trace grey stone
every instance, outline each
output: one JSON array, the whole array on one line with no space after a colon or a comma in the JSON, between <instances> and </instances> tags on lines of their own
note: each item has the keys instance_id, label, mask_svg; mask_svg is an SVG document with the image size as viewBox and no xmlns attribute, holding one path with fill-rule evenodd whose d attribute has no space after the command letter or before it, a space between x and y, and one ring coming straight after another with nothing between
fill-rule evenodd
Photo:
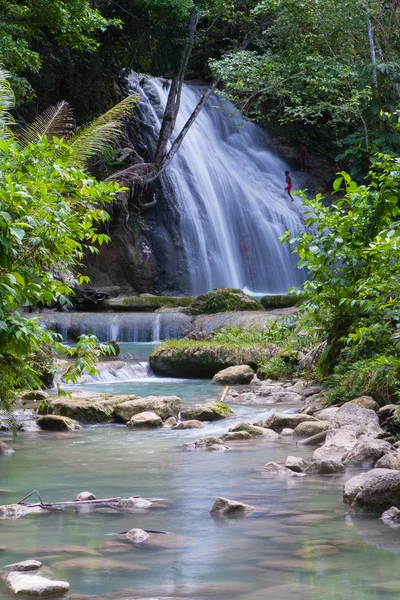
<instances>
[{"instance_id":1,"label":"grey stone","mask_svg":"<svg viewBox=\"0 0 400 600\"><path fill-rule=\"evenodd\" d=\"M357 512L382 514L387 509L391 507L400 508L400 472L387 469L374 469L364 473L362 473L348 480L345 485L343 495L344 502L350 504L351 508Z\"/></svg>"},{"instance_id":2,"label":"grey stone","mask_svg":"<svg viewBox=\"0 0 400 600\"><path fill-rule=\"evenodd\" d=\"M22 395L22 399L26 401L30 401L34 400L37 401L41 401L45 400L50 397L49 393L43 390L29 390L31 391L24 392Z\"/></svg>"},{"instance_id":3,"label":"grey stone","mask_svg":"<svg viewBox=\"0 0 400 600\"><path fill-rule=\"evenodd\" d=\"M31 597L44 597L53 595L66 593L69 589L70 586L68 582L62 581L54 581L38 575L27 575L23 573L11 571L8 575L5 581L7 585L15 595L25 595Z\"/></svg>"},{"instance_id":4,"label":"grey stone","mask_svg":"<svg viewBox=\"0 0 400 600\"><path fill-rule=\"evenodd\" d=\"M1 442L0 440L0 455L10 455L16 452L15 451L11 446L10 446L4 442Z\"/></svg>"},{"instance_id":5,"label":"grey stone","mask_svg":"<svg viewBox=\"0 0 400 600\"><path fill-rule=\"evenodd\" d=\"M400 470L400 455L397 453L390 452L384 455L375 463L375 468L379 468L396 470Z\"/></svg>"},{"instance_id":6,"label":"grey stone","mask_svg":"<svg viewBox=\"0 0 400 600\"><path fill-rule=\"evenodd\" d=\"M175 396L147 396L149 397L139 398L120 403L115 407L114 412L119 418L126 422L131 420L133 416L145 412L153 412L164 421L170 417L178 418L181 407L181 399Z\"/></svg>"},{"instance_id":7,"label":"grey stone","mask_svg":"<svg viewBox=\"0 0 400 600\"><path fill-rule=\"evenodd\" d=\"M43 415L38 418L37 422L41 429L53 431L70 431L81 430L82 426L75 420L70 418L57 415Z\"/></svg>"},{"instance_id":8,"label":"grey stone","mask_svg":"<svg viewBox=\"0 0 400 600\"><path fill-rule=\"evenodd\" d=\"M341 460L335 459L321 459L313 462L307 469L307 474L315 474L322 475L329 474L342 473L346 470Z\"/></svg>"},{"instance_id":9,"label":"grey stone","mask_svg":"<svg viewBox=\"0 0 400 600\"><path fill-rule=\"evenodd\" d=\"M375 401L374 401L372 397L368 396L363 396L356 398L345 404L351 404L364 408L372 410L376 413L379 409L379 404Z\"/></svg>"},{"instance_id":10,"label":"grey stone","mask_svg":"<svg viewBox=\"0 0 400 600\"><path fill-rule=\"evenodd\" d=\"M248 365L238 365L236 366L229 367L220 371L213 377L212 382L216 384L225 385L245 384L249 384L253 379L255 374L252 368Z\"/></svg>"},{"instance_id":11,"label":"grey stone","mask_svg":"<svg viewBox=\"0 0 400 600\"><path fill-rule=\"evenodd\" d=\"M234 432L230 431L220 436L220 439L227 442L231 441L246 440L252 439L252 435L246 431L238 431Z\"/></svg>"},{"instance_id":12,"label":"grey stone","mask_svg":"<svg viewBox=\"0 0 400 600\"><path fill-rule=\"evenodd\" d=\"M96 496L93 493L86 491L79 493L75 499L77 501L85 501L96 500Z\"/></svg>"},{"instance_id":13,"label":"grey stone","mask_svg":"<svg viewBox=\"0 0 400 600\"><path fill-rule=\"evenodd\" d=\"M395 522L399 523L400 521L400 511L397 507L392 507L386 511L382 514L381 519L384 521L391 522Z\"/></svg>"},{"instance_id":14,"label":"grey stone","mask_svg":"<svg viewBox=\"0 0 400 600\"><path fill-rule=\"evenodd\" d=\"M386 442L382 440L377 440L362 437L356 443L342 458L342 460L345 465L358 466L372 466L385 454L390 451L390 445Z\"/></svg>"},{"instance_id":15,"label":"grey stone","mask_svg":"<svg viewBox=\"0 0 400 600\"><path fill-rule=\"evenodd\" d=\"M295 472L300 473L301 473L306 471L308 466L305 460L300 457L290 456L288 456L286 460L285 467Z\"/></svg>"},{"instance_id":16,"label":"grey stone","mask_svg":"<svg viewBox=\"0 0 400 600\"><path fill-rule=\"evenodd\" d=\"M330 407L321 410L314 414L319 420L331 422L334 418L339 410L339 407Z\"/></svg>"},{"instance_id":17,"label":"grey stone","mask_svg":"<svg viewBox=\"0 0 400 600\"><path fill-rule=\"evenodd\" d=\"M184 444L183 447L184 449L189 451L200 450L210 450L215 451L217 446L222 446L220 451L228 449L223 443L221 439L215 436L206 436L208 437L201 438L192 442Z\"/></svg>"},{"instance_id":18,"label":"grey stone","mask_svg":"<svg viewBox=\"0 0 400 600\"><path fill-rule=\"evenodd\" d=\"M202 423L198 420L191 420L189 421L183 421L172 428L175 430L198 429L200 429L204 427Z\"/></svg>"},{"instance_id":19,"label":"grey stone","mask_svg":"<svg viewBox=\"0 0 400 600\"><path fill-rule=\"evenodd\" d=\"M4 566L3 570L7 571L22 572L37 570L42 567L42 563L38 561L33 559L22 561L18 563L9 564Z\"/></svg>"},{"instance_id":20,"label":"grey stone","mask_svg":"<svg viewBox=\"0 0 400 600\"><path fill-rule=\"evenodd\" d=\"M215 515L232 516L241 516L253 511L254 507L241 502L235 501L222 497L218 497L215 501L209 514Z\"/></svg>"},{"instance_id":21,"label":"grey stone","mask_svg":"<svg viewBox=\"0 0 400 600\"><path fill-rule=\"evenodd\" d=\"M253 437L267 437L270 439L276 439L280 436L272 430L249 423L243 422L236 425L229 430L229 432L235 432L244 431L248 433Z\"/></svg>"},{"instance_id":22,"label":"grey stone","mask_svg":"<svg viewBox=\"0 0 400 600\"><path fill-rule=\"evenodd\" d=\"M262 467L262 472L264 475L279 476L288 476L290 477L295 476L299 476L300 474L286 467L274 462L268 462Z\"/></svg>"},{"instance_id":23,"label":"grey stone","mask_svg":"<svg viewBox=\"0 0 400 600\"><path fill-rule=\"evenodd\" d=\"M293 436L294 432L294 429L288 428L283 428L280 434L283 437L288 437Z\"/></svg>"},{"instance_id":24,"label":"grey stone","mask_svg":"<svg viewBox=\"0 0 400 600\"><path fill-rule=\"evenodd\" d=\"M288 428L295 429L300 423L307 422L317 422L318 420L314 417L310 415L299 414L289 413L275 413L269 417L265 424L265 427L272 429L279 434L283 429Z\"/></svg>"},{"instance_id":25,"label":"grey stone","mask_svg":"<svg viewBox=\"0 0 400 600\"><path fill-rule=\"evenodd\" d=\"M18 504L13 504L9 505L0 505L0 519L7 519L14 520L30 514L46 512L39 506L31 507Z\"/></svg>"},{"instance_id":26,"label":"grey stone","mask_svg":"<svg viewBox=\"0 0 400 600\"><path fill-rule=\"evenodd\" d=\"M131 543L136 544L140 544L144 542L149 539L150 535L149 533L143 530L138 528L135 528L130 530L124 534L120 536L120 539L128 541Z\"/></svg>"},{"instance_id":27,"label":"grey stone","mask_svg":"<svg viewBox=\"0 0 400 600\"><path fill-rule=\"evenodd\" d=\"M228 417L236 415L227 405L220 402L215 402L208 402L203 405L195 406L182 411L181 416L182 420L216 421Z\"/></svg>"},{"instance_id":28,"label":"grey stone","mask_svg":"<svg viewBox=\"0 0 400 600\"><path fill-rule=\"evenodd\" d=\"M311 437L317 434L328 430L329 426L329 421L317 421L315 422L304 422L297 425L294 431L294 436L300 439L307 438Z\"/></svg>"},{"instance_id":29,"label":"grey stone","mask_svg":"<svg viewBox=\"0 0 400 600\"><path fill-rule=\"evenodd\" d=\"M127 422L127 426L131 428L154 428L162 426L162 418L155 413L151 411L145 411L140 413L136 414Z\"/></svg>"},{"instance_id":30,"label":"grey stone","mask_svg":"<svg viewBox=\"0 0 400 600\"><path fill-rule=\"evenodd\" d=\"M174 417L169 417L164 423L164 427L169 427L171 428L177 425L177 419Z\"/></svg>"}]
</instances>

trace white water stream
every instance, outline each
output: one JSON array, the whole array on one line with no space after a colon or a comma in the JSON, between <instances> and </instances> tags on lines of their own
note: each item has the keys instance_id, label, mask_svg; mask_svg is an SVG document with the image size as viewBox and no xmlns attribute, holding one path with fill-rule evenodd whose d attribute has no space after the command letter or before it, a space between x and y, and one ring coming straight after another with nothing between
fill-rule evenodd
<instances>
[{"instance_id":1,"label":"white water stream","mask_svg":"<svg viewBox=\"0 0 400 600\"><path fill-rule=\"evenodd\" d=\"M285 293L289 287L301 285L305 274L297 269L295 257L291 255L287 247L280 244L279 236L289 229L296 232L302 229L302 207L299 196L293 204L284 192L286 164L271 152L267 133L255 123L244 122L233 105L214 95L201 112L170 165L161 179L164 195L169 201L177 204L180 216L180 226L190 283L189 293L196 294L218 287L234 287L257 293ZM145 89L138 87L142 97L140 112L144 133L150 145L155 144L169 90L161 79L146 80ZM204 92L202 86L184 85L181 106L175 130L179 132ZM132 89L138 89L137 75L131 75ZM297 179L293 176L295 188Z\"/></svg>"}]
</instances>

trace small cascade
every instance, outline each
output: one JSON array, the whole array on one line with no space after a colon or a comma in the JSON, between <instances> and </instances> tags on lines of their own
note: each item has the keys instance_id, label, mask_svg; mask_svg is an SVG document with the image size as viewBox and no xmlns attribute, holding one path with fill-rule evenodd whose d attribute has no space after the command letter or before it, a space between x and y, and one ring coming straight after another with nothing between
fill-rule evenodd
<instances>
[{"instance_id":1,"label":"small cascade","mask_svg":"<svg viewBox=\"0 0 400 600\"><path fill-rule=\"evenodd\" d=\"M158 342L170 338L181 338L187 335L191 328L191 317L181 313L130 313L126 312L116 313L109 312L103 313L65 312L47 312L40 315L42 323L48 328L63 335L64 341L75 341L79 335L93 333L102 343L112 339L122 342L141 343Z\"/></svg>"},{"instance_id":2,"label":"small cascade","mask_svg":"<svg viewBox=\"0 0 400 600\"><path fill-rule=\"evenodd\" d=\"M134 381L146 381L152 378L149 362L145 361L134 363L124 363L120 361L116 361L114 365L109 363L102 365L101 363L97 366L99 373L93 376L85 373L78 381L77 384L114 383L118 383ZM55 383L62 383L60 374L55 377Z\"/></svg>"}]
</instances>

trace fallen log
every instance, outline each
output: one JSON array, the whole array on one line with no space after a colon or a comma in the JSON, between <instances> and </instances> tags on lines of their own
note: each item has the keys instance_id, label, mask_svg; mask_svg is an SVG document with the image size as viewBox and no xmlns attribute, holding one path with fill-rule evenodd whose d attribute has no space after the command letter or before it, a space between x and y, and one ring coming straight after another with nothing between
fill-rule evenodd
<instances>
[{"instance_id":1,"label":"fallen log","mask_svg":"<svg viewBox=\"0 0 400 600\"><path fill-rule=\"evenodd\" d=\"M77 506L104 505L108 506L111 505L117 505L122 501L127 501L129 498L117 497L107 498L103 499L85 500L64 501L56 502L44 502L41 497L41 496L37 490L33 490L32 492L20 500L17 504L32 507L40 507L49 510L60 510L71 507L76 508ZM29 503L23 502L35 494L39 497L39 502L33 503ZM145 498L149 502L155 502L163 499ZM131 498L142 498L139 496L131 496Z\"/></svg>"},{"instance_id":2,"label":"fallen log","mask_svg":"<svg viewBox=\"0 0 400 600\"><path fill-rule=\"evenodd\" d=\"M306 445L306 446L310 445L311 446L318 445L324 442L327 436L328 431L323 431L305 439L297 441L297 445Z\"/></svg>"}]
</instances>

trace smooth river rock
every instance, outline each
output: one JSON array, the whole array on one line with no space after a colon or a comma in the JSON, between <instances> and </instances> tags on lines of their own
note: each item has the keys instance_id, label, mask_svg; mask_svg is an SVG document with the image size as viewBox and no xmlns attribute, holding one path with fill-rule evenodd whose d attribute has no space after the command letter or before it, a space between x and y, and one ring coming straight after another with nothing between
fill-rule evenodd
<instances>
[{"instance_id":1,"label":"smooth river rock","mask_svg":"<svg viewBox=\"0 0 400 600\"><path fill-rule=\"evenodd\" d=\"M358 466L372 466L383 456L390 451L390 444L387 442L379 439L377 440L362 436L355 444L342 458L342 460L345 465Z\"/></svg>"},{"instance_id":2,"label":"smooth river rock","mask_svg":"<svg viewBox=\"0 0 400 600\"><path fill-rule=\"evenodd\" d=\"M285 413L275 413L268 418L264 426L273 430L278 433L281 433L282 430L286 428L294 429L300 424L304 422L316 422L319 420L314 417L310 415L301 414Z\"/></svg>"},{"instance_id":3,"label":"smooth river rock","mask_svg":"<svg viewBox=\"0 0 400 600\"><path fill-rule=\"evenodd\" d=\"M86 491L82 492L81 492L76 496L75 501L85 501L96 500L96 496L93 493Z\"/></svg>"},{"instance_id":4,"label":"smooth river rock","mask_svg":"<svg viewBox=\"0 0 400 600\"><path fill-rule=\"evenodd\" d=\"M127 541L133 544L140 544L144 542L149 539L150 535L150 534L143 530L138 528L134 528L125 533L120 536L119 536L121 540Z\"/></svg>"},{"instance_id":5,"label":"smooth river rock","mask_svg":"<svg viewBox=\"0 0 400 600\"><path fill-rule=\"evenodd\" d=\"M355 512L381 514L386 510L392 507L400 508L400 472L388 469L374 469L367 472L362 473L348 480L344 486L343 499Z\"/></svg>"},{"instance_id":6,"label":"smooth river rock","mask_svg":"<svg viewBox=\"0 0 400 600\"><path fill-rule=\"evenodd\" d=\"M11 571L18 572L27 572L37 570L42 567L42 562L32 559L28 560L22 561L18 563L9 564L2 567L3 570L11 572Z\"/></svg>"},{"instance_id":7,"label":"smooth river rock","mask_svg":"<svg viewBox=\"0 0 400 600\"><path fill-rule=\"evenodd\" d=\"M309 422L304 422L297 425L294 431L294 436L301 439L309 438L313 436L328 430L329 426L329 421L319 421L313 422L307 421Z\"/></svg>"},{"instance_id":8,"label":"smooth river rock","mask_svg":"<svg viewBox=\"0 0 400 600\"><path fill-rule=\"evenodd\" d=\"M162 418L155 413L151 411L145 411L134 415L127 423L127 426L131 428L156 428L162 426Z\"/></svg>"},{"instance_id":9,"label":"smooth river rock","mask_svg":"<svg viewBox=\"0 0 400 600\"><path fill-rule=\"evenodd\" d=\"M201 421L197 420L191 420L187 421L183 421L175 426L174 425L172 429L177 430L198 429L200 429L204 427Z\"/></svg>"},{"instance_id":10,"label":"smooth river rock","mask_svg":"<svg viewBox=\"0 0 400 600\"><path fill-rule=\"evenodd\" d=\"M203 421L214 421L236 415L226 404L216 401L212 401L204 404L188 408L181 413L181 417L182 421L194 420Z\"/></svg>"},{"instance_id":11,"label":"smooth river rock","mask_svg":"<svg viewBox=\"0 0 400 600\"><path fill-rule=\"evenodd\" d=\"M232 516L242 516L254 510L254 507L238 501L236 501L221 497L218 497L215 501L211 509L210 513L211 515Z\"/></svg>"},{"instance_id":12,"label":"smooth river rock","mask_svg":"<svg viewBox=\"0 0 400 600\"><path fill-rule=\"evenodd\" d=\"M269 439L274 440L279 438L279 434L274 431L270 429L252 424L253 423L242 422L229 429L229 432L238 432L243 431L248 433L252 437L264 437Z\"/></svg>"},{"instance_id":13,"label":"smooth river rock","mask_svg":"<svg viewBox=\"0 0 400 600\"><path fill-rule=\"evenodd\" d=\"M213 377L212 382L216 384L225 385L245 384L249 384L252 380L255 374L252 368L248 365L238 365L236 366L229 367L220 371Z\"/></svg>"},{"instance_id":14,"label":"smooth river rock","mask_svg":"<svg viewBox=\"0 0 400 600\"><path fill-rule=\"evenodd\" d=\"M47 512L39 506L33 507L26 506L18 504L12 504L10 505L0 505L0 519L8 519L13 520L18 519L29 514L42 513Z\"/></svg>"},{"instance_id":15,"label":"smooth river rock","mask_svg":"<svg viewBox=\"0 0 400 600\"><path fill-rule=\"evenodd\" d=\"M364 408L372 410L376 413L379 409L379 405L372 397L368 396L363 396L356 398L346 404L350 404L358 406L362 408Z\"/></svg>"},{"instance_id":16,"label":"smooth river rock","mask_svg":"<svg viewBox=\"0 0 400 600\"><path fill-rule=\"evenodd\" d=\"M305 460L300 457L290 456L288 456L285 463L285 467L293 471L298 473L302 473L306 471L308 466L308 465Z\"/></svg>"},{"instance_id":17,"label":"smooth river rock","mask_svg":"<svg viewBox=\"0 0 400 600\"><path fill-rule=\"evenodd\" d=\"M304 474L302 473L295 472L289 468L270 461L265 464L262 469L263 475L278 476L278 477L287 476L291 477L294 476L299 476Z\"/></svg>"},{"instance_id":18,"label":"smooth river rock","mask_svg":"<svg viewBox=\"0 0 400 600\"><path fill-rule=\"evenodd\" d=\"M208 437L201 438L189 443L184 444L183 448L188 451L202 450L213 451L221 452L230 449L224 445L223 441L219 438L215 436L206 436Z\"/></svg>"},{"instance_id":19,"label":"smooth river rock","mask_svg":"<svg viewBox=\"0 0 400 600\"><path fill-rule=\"evenodd\" d=\"M0 441L0 455L10 455L14 453L15 451L12 447L5 443Z\"/></svg>"},{"instance_id":20,"label":"smooth river rock","mask_svg":"<svg viewBox=\"0 0 400 600\"><path fill-rule=\"evenodd\" d=\"M68 582L51 580L39 575L29 575L18 572L10 572L5 580L6 584L15 595L23 595L31 597L42 597L53 596L57 594L62 594L67 592L70 586Z\"/></svg>"}]
</instances>

